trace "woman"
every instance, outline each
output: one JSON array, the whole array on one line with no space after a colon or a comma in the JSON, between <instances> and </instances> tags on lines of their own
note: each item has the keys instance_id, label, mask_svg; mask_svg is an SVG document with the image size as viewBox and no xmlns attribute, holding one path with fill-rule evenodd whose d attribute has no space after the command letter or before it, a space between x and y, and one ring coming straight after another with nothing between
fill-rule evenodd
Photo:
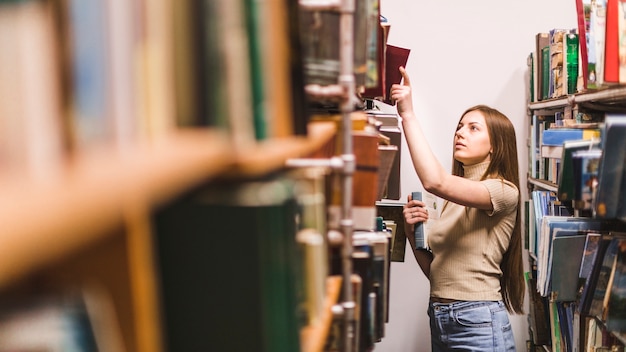
<instances>
[{"instance_id":1,"label":"woman","mask_svg":"<svg viewBox=\"0 0 626 352\"><path fill-rule=\"evenodd\" d=\"M423 272L430 281L430 299L428 312L430 320L432 351L515 351L515 343L507 312L523 314L524 287L520 217L519 180L515 130L509 119L497 110L483 105L473 107L464 112L459 122L454 136L453 169L451 174L445 171L430 149L413 109L410 80L406 70L400 67L404 84L393 84L390 98L395 101L415 170L425 190L443 199L444 203L439 219L429 230L428 243L430 250L414 250L414 254ZM424 202L409 199L404 211L406 233L412 233L415 224L429 219ZM415 241L409 236L413 249Z\"/></svg>"}]
</instances>

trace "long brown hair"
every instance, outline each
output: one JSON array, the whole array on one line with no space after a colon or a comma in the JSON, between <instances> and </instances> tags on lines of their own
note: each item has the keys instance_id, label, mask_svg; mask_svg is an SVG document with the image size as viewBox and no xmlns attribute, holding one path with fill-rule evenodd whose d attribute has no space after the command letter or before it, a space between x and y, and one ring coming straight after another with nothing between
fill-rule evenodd
<instances>
[{"instance_id":1,"label":"long brown hair","mask_svg":"<svg viewBox=\"0 0 626 352\"><path fill-rule=\"evenodd\" d=\"M490 164L480 179L493 178L500 178L512 182L520 191L518 158L514 126L508 118L498 110L485 105L477 105L468 109L462 114L461 119L469 112L478 111L482 113L485 119L491 143L492 151ZM523 303L525 291L525 283L523 270L521 223L521 195L518 200L516 221L507 250L504 254L500 267L502 271L501 284L503 300L509 312L523 314ZM452 174L459 176L464 176L462 163L453 159Z\"/></svg>"}]
</instances>

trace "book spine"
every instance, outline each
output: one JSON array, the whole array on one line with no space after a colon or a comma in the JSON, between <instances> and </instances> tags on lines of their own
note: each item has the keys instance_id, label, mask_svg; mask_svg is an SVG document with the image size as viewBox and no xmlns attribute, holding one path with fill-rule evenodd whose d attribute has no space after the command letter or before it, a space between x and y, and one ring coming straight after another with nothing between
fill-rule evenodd
<instances>
[{"instance_id":1,"label":"book spine","mask_svg":"<svg viewBox=\"0 0 626 352\"><path fill-rule=\"evenodd\" d=\"M416 223L414 229L415 245L415 249L422 249L427 248L426 246L424 232L423 224L421 223ZM412 192L412 199L415 200L422 200L422 193L418 191L414 192Z\"/></svg>"}]
</instances>

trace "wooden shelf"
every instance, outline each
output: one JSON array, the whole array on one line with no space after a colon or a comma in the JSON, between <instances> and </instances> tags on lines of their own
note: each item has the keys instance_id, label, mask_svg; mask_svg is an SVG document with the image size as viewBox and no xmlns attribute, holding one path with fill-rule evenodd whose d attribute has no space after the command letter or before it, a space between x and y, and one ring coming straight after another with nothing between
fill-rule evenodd
<instances>
[{"instance_id":1,"label":"wooden shelf","mask_svg":"<svg viewBox=\"0 0 626 352\"><path fill-rule=\"evenodd\" d=\"M61 258L100 239L122 225L125 214L131 207L139 205L149 209L167 200L190 187L225 170L233 164L223 135L209 131L182 131L153 144L136 146L121 153L98 151L80 157L65 167L58 176L44 181L12 180L0 181L0 218L3 224L0 228L0 288L36 268Z\"/></svg>"},{"instance_id":2,"label":"wooden shelf","mask_svg":"<svg viewBox=\"0 0 626 352\"><path fill-rule=\"evenodd\" d=\"M337 132L336 123L327 121L311 122L308 127L308 137L298 136L286 138L276 139L266 142L261 142L249 148L236 151L236 162L232 168L222 176L226 177L254 177L263 175L283 167L287 159L296 158L307 157L321 149L334 138Z\"/></svg>"},{"instance_id":3,"label":"wooden shelf","mask_svg":"<svg viewBox=\"0 0 626 352\"><path fill-rule=\"evenodd\" d=\"M137 208L147 211L202 183L218 177L257 176L282 168L287 159L305 156L317 150L334 136L336 127L331 123L312 123L309 127L309 136L288 138L261 143L252 150L235 152L224 133L204 129L178 130L157 142L130 147L121 152L107 150L95 150L79 157L61 170L58 176L40 181L10 178L0 179L0 217L2 224L0 230L0 288L33 270L96 242L124 224L124 219Z\"/></svg>"},{"instance_id":4,"label":"wooden shelf","mask_svg":"<svg viewBox=\"0 0 626 352\"><path fill-rule=\"evenodd\" d=\"M622 85L618 85L598 90L578 93L562 97L529 103L528 107L531 111L542 110L557 110L562 108L579 104L602 102L603 106L601 107L597 106L598 109L609 109L613 105L617 105L620 109L624 110L624 102L626 99L626 86Z\"/></svg>"},{"instance_id":5,"label":"wooden shelf","mask_svg":"<svg viewBox=\"0 0 626 352\"><path fill-rule=\"evenodd\" d=\"M528 177L528 183L529 183L542 189L545 190L556 192L558 192L558 185L548 181Z\"/></svg>"}]
</instances>

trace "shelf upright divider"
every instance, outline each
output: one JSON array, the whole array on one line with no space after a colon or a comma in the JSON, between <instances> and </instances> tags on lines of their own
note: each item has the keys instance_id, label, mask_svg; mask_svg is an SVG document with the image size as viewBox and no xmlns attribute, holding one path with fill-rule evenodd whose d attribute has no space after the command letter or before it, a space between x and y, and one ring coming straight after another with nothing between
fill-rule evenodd
<instances>
[{"instance_id":1,"label":"shelf upright divider","mask_svg":"<svg viewBox=\"0 0 626 352\"><path fill-rule=\"evenodd\" d=\"M345 352L352 352L355 336L355 326L354 321L356 305L352 288L351 276L353 271L352 258L353 249L352 242L354 223L352 216L353 182L353 176L356 166L355 156L353 152L351 113L354 111L355 101L354 52L354 20L355 0L342 0L340 11L340 67L339 84L343 89L344 94L341 104L343 141L342 142L344 167L342 171L342 207L340 224L343 235L342 262L343 284L344 295L342 304L344 313L343 346Z\"/></svg>"}]
</instances>

